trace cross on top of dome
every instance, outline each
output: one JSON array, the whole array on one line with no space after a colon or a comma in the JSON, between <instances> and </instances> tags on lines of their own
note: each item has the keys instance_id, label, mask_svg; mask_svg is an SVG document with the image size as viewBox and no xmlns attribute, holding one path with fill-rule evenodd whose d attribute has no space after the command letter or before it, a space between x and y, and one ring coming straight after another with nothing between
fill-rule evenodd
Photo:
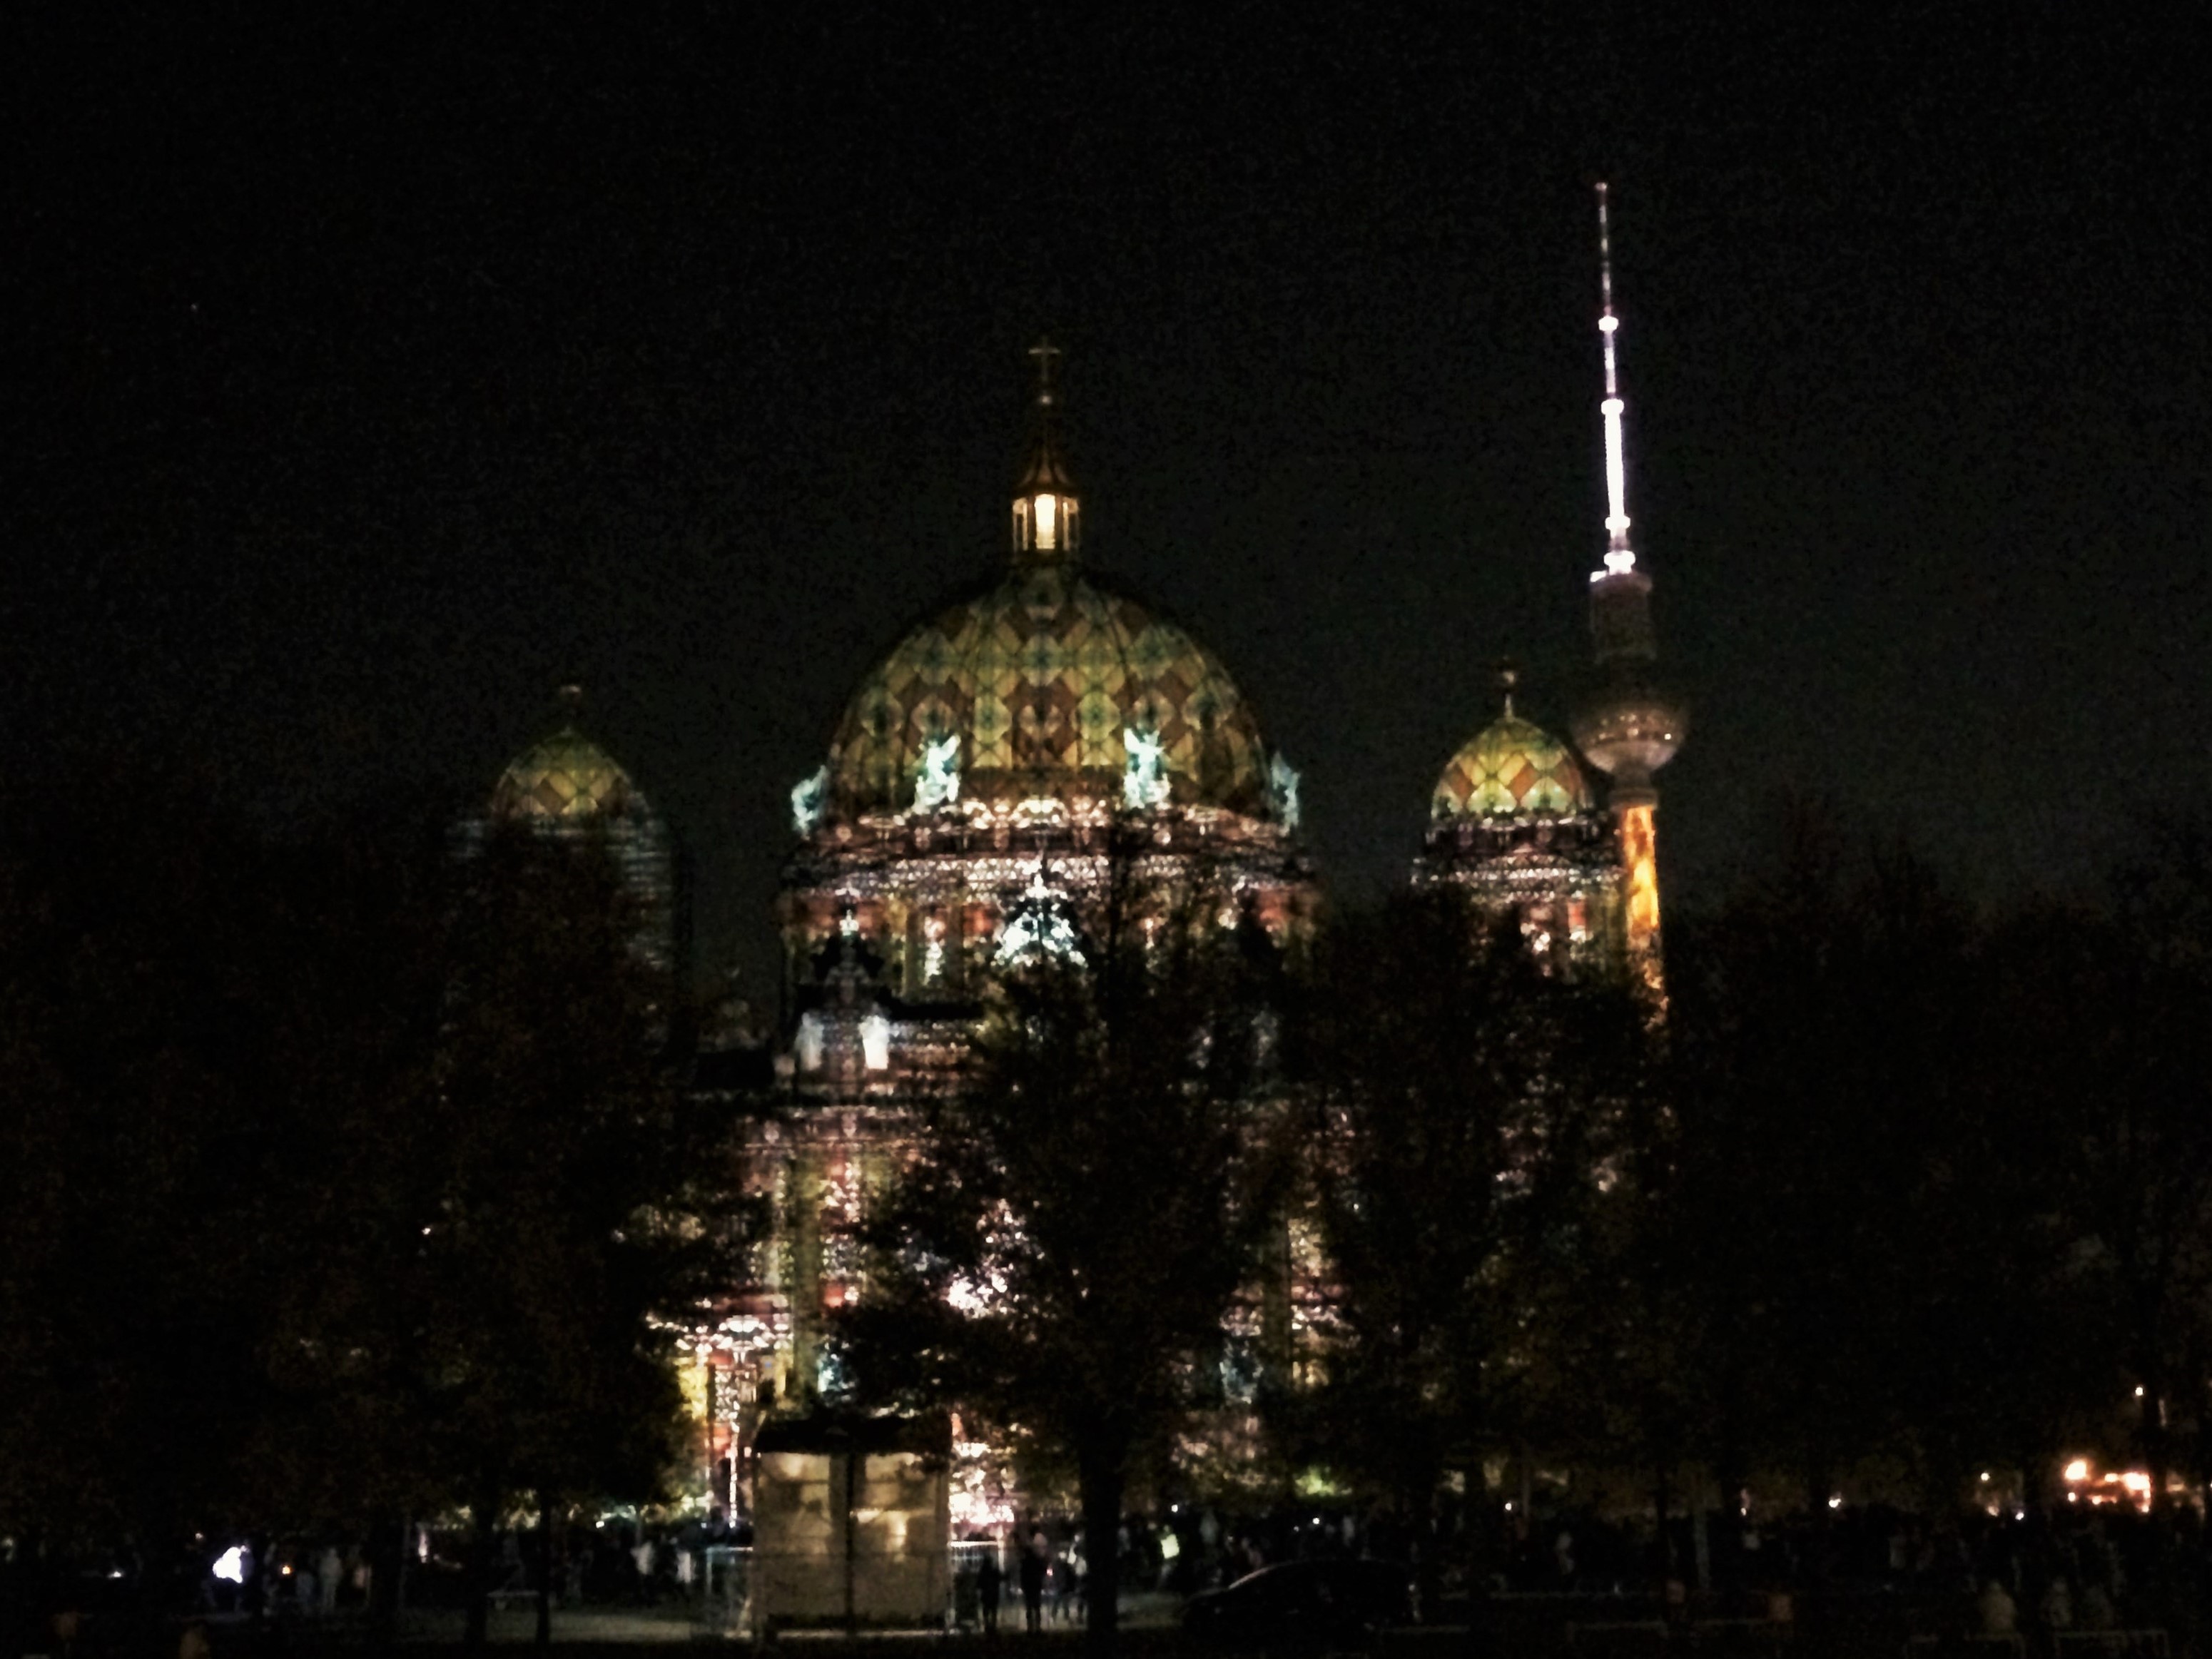
<instances>
[{"instance_id":1,"label":"cross on top of dome","mask_svg":"<svg viewBox=\"0 0 2212 1659\"><path fill-rule=\"evenodd\" d=\"M1036 400L1040 405L1049 405L1056 400L1052 383L1054 361L1064 354L1046 337L1041 337L1037 343L1030 348L1027 355L1036 360L1038 368Z\"/></svg>"}]
</instances>

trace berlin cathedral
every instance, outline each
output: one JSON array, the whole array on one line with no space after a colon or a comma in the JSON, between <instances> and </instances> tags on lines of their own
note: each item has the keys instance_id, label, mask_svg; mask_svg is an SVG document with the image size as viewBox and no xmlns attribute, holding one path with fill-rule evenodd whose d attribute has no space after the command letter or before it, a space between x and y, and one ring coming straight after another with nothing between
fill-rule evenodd
<instances>
[{"instance_id":1,"label":"berlin cathedral","mask_svg":"<svg viewBox=\"0 0 2212 1659\"><path fill-rule=\"evenodd\" d=\"M1078 955L1097 916L1113 858L1134 858L1146 891L1188 896L1200 879L1227 901L1223 919L1290 942L1314 924L1322 894L1302 839L1298 775L1216 654L1085 558L1083 492L1063 446L1058 353L1033 349L1026 454L1009 496L1006 546L863 672L830 728L823 763L790 791L791 841L774 917L782 948L781 1013L749 1083L779 1102L774 1115L739 1114L750 1180L771 1206L775 1232L711 1328L691 1335L706 1467L726 1480L774 1403L817 1399L826 1380L825 1317L858 1290L850 1228L890 1167L905 1110L921 1091L954 1087L991 978L1040 953ZM1654 778L1678 745L1683 717L1658 682L1648 577L1631 550L1609 257L1601 257L1602 426L1608 501L1605 550L1589 586L1594 662L1568 734L1548 732L1516 712L1511 672L1499 674L1496 716L1442 763L1407 878L1414 887L1455 886L1559 971L1620 973L1656 1000L1662 994ZM602 836L653 922L642 948L672 962L676 939L671 837L643 792L578 726L573 708L557 730L517 757L497 781L489 813L554 834ZM698 1087L719 1091L738 1073L702 1055Z\"/></svg>"}]
</instances>

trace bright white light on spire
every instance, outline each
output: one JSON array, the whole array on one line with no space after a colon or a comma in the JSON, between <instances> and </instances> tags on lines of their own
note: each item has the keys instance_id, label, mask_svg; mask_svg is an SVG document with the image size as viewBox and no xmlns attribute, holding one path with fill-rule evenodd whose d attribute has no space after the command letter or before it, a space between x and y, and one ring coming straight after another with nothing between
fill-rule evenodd
<instances>
[{"instance_id":1,"label":"bright white light on spire","mask_svg":"<svg viewBox=\"0 0 2212 1659\"><path fill-rule=\"evenodd\" d=\"M1601 312L1599 326L1603 342L1605 396L1601 406L1603 417L1608 510L1605 522L1609 543L1602 570L1592 574L1593 583L1632 572L1635 556L1628 544L1629 518L1626 511L1623 421L1625 403L1619 394L1614 338L1620 325L1612 308L1612 289L1606 185L1597 185Z\"/></svg>"},{"instance_id":2,"label":"bright white light on spire","mask_svg":"<svg viewBox=\"0 0 2212 1659\"><path fill-rule=\"evenodd\" d=\"M1055 547L1057 538L1056 520L1058 502L1055 495L1042 492L1035 497L1036 534L1036 547L1047 550Z\"/></svg>"},{"instance_id":3,"label":"bright white light on spire","mask_svg":"<svg viewBox=\"0 0 2212 1659\"><path fill-rule=\"evenodd\" d=\"M1616 539L1625 535L1630 521L1625 509L1625 470L1621 399L1607 398L1603 405L1607 489L1609 512L1606 526Z\"/></svg>"}]
</instances>

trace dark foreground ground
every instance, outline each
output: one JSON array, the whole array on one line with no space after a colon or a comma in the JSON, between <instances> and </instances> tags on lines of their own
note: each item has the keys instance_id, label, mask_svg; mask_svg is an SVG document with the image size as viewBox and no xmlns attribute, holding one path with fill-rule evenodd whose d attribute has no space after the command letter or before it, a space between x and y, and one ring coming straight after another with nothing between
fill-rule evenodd
<instances>
[{"instance_id":1,"label":"dark foreground ground","mask_svg":"<svg viewBox=\"0 0 2212 1659\"><path fill-rule=\"evenodd\" d=\"M1670 1625L1656 1603L1625 1596L1502 1597L1451 1610L1450 1622L1383 1632L1370 1650L1376 1659L2212 1659L2189 1631L2068 1632L2063 1636L2025 1626L2016 1641L1976 1638L1971 1605L1874 1595L1801 1606L1786 1625L1750 1616L1751 1609L1709 1605ZM729 1635L695 1613L675 1609L592 1610L555 1613L554 1644L562 1659L669 1659L672 1649L709 1649L767 1659L1075 1659L1085 1635L1073 1624L1053 1625L1035 1637L1020 1632L1018 1618L994 1641L972 1633L792 1632L767 1644ZM372 1659L380 1651L363 1626L210 1622L210 1659ZM1256 1651L1200 1645L1182 1634L1173 1597L1133 1598L1118 1644L1128 1659L1240 1659ZM459 1659L464 1651L459 1614L427 1613L410 1619L400 1648L402 1659ZM85 1644L73 1659L176 1659L178 1628L121 1643ZM520 1656L534 1639L534 1613L514 1607L495 1614L489 1637L498 1651ZM1266 1659L1318 1659L1317 1650L1282 1648Z\"/></svg>"}]
</instances>

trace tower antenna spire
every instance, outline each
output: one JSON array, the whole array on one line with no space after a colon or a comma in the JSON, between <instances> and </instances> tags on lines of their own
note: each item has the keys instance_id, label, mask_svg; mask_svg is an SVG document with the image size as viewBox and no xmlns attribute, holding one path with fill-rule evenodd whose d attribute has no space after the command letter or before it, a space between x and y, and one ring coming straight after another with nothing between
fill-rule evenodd
<instances>
[{"instance_id":1,"label":"tower antenna spire","mask_svg":"<svg viewBox=\"0 0 2212 1659\"><path fill-rule=\"evenodd\" d=\"M1636 561L1628 537L1630 520L1626 512L1623 424L1625 404L1619 392L1616 343L1620 321L1613 310L1609 231L1607 184L1601 180L1596 185L1601 308L1598 325L1602 340L1605 393L1601 407L1603 416L1608 510L1606 523L1608 542L1602 570L1593 574L1593 580L1632 572Z\"/></svg>"}]
</instances>

